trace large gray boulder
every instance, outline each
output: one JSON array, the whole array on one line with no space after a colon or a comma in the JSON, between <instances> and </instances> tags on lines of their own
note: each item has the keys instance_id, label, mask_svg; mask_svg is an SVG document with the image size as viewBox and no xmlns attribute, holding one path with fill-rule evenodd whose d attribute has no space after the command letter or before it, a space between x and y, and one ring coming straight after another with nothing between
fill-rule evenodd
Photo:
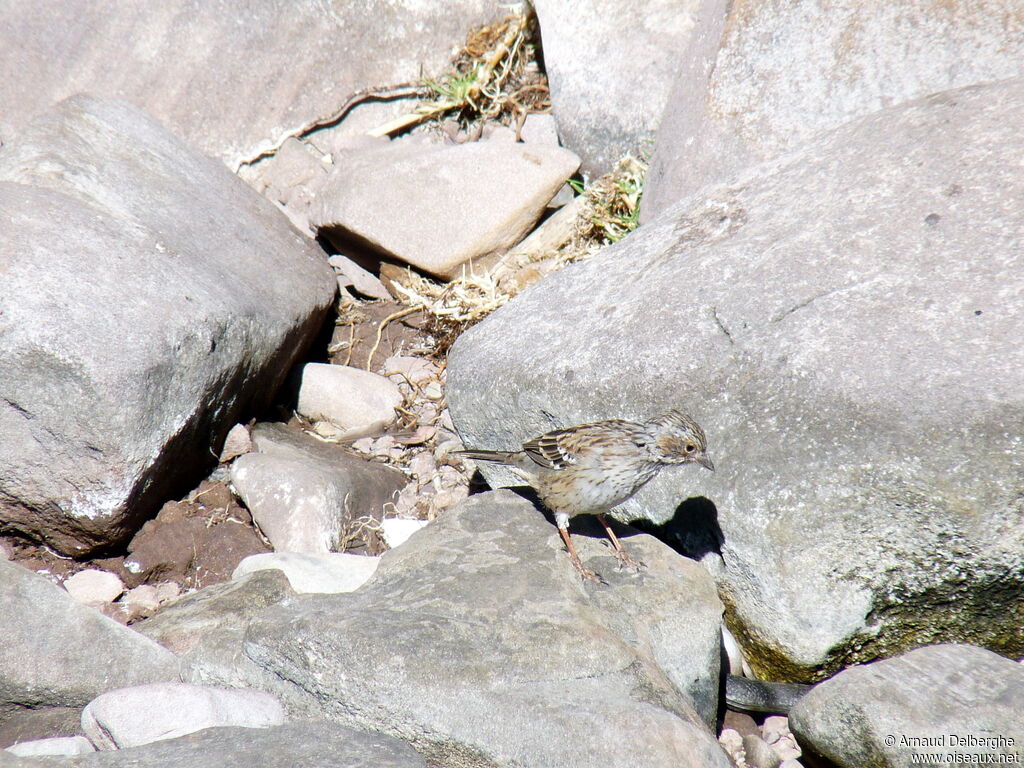
<instances>
[{"instance_id":1,"label":"large gray boulder","mask_svg":"<svg viewBox=\"0 0 1024 768\"><path fill-rule=\"evenodd\" d=\"M151 682L178 680L178 662L174 655L153 641L77 602L65 591L42 577L16 564L0 559L0 603L3 607L3 640L0 644L0 723L24 709L41 710L54 707L81 707L103 692L120 687Z\"/></svg>"},{"instance_id":2,"label":"large gray boulder","mask_svg":"<svg viewBox=\"0 0 1024 768\"><path fill-rule=\"evenodd\" d=\"M447 394L452 416L467 446L509 448L545 430L603 417L644 417L674 405L688 411L705 427L718 472L664 471L625 506L632 515L663 521L674 514L688 549L714 570L732 628L754 669L777 679L812 680L844 666L946 638L1015 653L1024 652L1024 530L1020 525L1020 479L1024 470L1024 300L1024 176L1019 161L1024 154L1024 81L1017 80L938 94L860 119L726 185L691 196L605 253L553 275L463 334L449 357ZM482 468L492 484L513 482L499 470Z\"/></svg>"},{"instance_id":3,"label":"large gray boulder","mask_svg":"<svg viewBox=\"0 0 1024 768\"><path fill-rule=\"evenodd\" d=\"M886 768L902 768L930 764L1019 764L1024 758L1024 666L987 650L964 645L940 645L917 649L899 657L848 669L812 689L790 713L790 725L805 749L842 768L861 768L868 765Z\"/></svg>"},{"instance_id":4,"label":"large gray boulder","mask_svg":"<svg viewBox=\"0 0 1024 768\"><path fill-rule=\"evenodd\" d=\"M542 35L545 68L550 82L553 109L562 143L582 157L584 171L594 176L611 170L623 154L646 151L664 111L674 81L681 50L686 50L692 35L700 33L695 23L698 8L708 0L652 0L642 3L624 3L613 0L536 0L535 5Z\"/></svg>"},{"instance_id":5,"label":"large gray boulder","mask_svg":"<svg viewBox=\"0 0 1024 768\"><path fill-rule=\"evenodd\" d=\"M705 0L692 45L679 52L679 73L661 121L642 206L645 222L674 201L710 183L721 183L738 171L791 150L818 135L854 118L936 92L1024 75L1024 24L1018 0L985 0L937 4L931 0L902 0L896 3L865 3L858 0L782 2L763 0L739 3Z\"/></svg>"},{"instance_id":6,"label":"large gray boulder","mask_svg":"<svg viewBox=\"0 0 1024 768\"><path fill-rule=\"evenodd\" d=\"M453 47L462 45L470 28L501 13L492 0L457 0L440 4L403 0L385 4L369 4L356 0L303 3L233 0L212 4L196 0L172 0L143 8L131 2L94 3L89 0L41 0L30 5L6 4L0 34L0 49L18 54L0 57L0 138L7 140L2 123L17 129L51 104L81 91L129 100L202 149L232 164L261 145L269 145L285 131L336 111L355 90L419 81L423 74L436 76L447 68ZM365 130L385 120L374 105L363 104L345 122ZM409 109L409 103L397 102L397 110Z\"/></svg>"},{"instance_id":7,"label":"large gray boulder","mask_svg":"<svg viewBox=\"0 0 1024 768\"><path fill-rule=\"evenodd\" d=\"M579 765L592 766L729 766L703 718L714 722L718 676L720 605L710 580L701 567L648 536L628 537L626 546L649 566L641 575L616 572L610 551L600 543L595 526L575 540L583 559L606 576L608 586L584 583L567 560L554 526L529 502L506 491L475 496L413 535L403 546L385 554L373 580L353 594L301 596L264 610L248 624L244 654L276 677L293 684L285 704L352 726L372 728L409 740L434 764L473 767Z\"/></svg>"},{"instance_id":8,"label":"large gray boulder","mask_svg":"<svg viewBox=\"0 0 1024 768\"><path fill-rule=\"evenodd\" d=\"M7 219L0 231L0 477L0 528L39 536L64 553L78 555L127 540L174 490L190 486L215 460L224 434L251 409L268 401L292 362L319 328L336 292L336 280L321 251L287 223L285 217L217 162L195 151L147 116L127 104L75 96L32 124L0 152L0 205Z\"/></svg>"}]
</instances>

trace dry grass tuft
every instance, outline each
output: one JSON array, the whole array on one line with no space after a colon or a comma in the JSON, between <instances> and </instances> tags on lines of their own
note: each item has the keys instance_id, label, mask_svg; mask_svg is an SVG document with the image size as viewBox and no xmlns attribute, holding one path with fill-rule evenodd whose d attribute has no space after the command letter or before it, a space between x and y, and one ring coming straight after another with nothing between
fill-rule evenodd
<instances>
[{"instance_id":1,"label":"dry grass tuft","mask_svg":"<svg viewBox=\"0 0 1024 768\"><path fill-rule=\"evenodd\" d=\"M435 98L423 102L414 110L371 131L371 135L380 136L396 134L428 121L436 122L446 117L454 117L464 125L489 121L520 125L530 112L545 112L550 110L550 95L546 77L540 70L536 60L537 25L532 6L524 2L516 5L516 12L496 24L474 29L468 36L466 44L455 57L452 71L437 78L423 80Z\"/></svg>"}]
</instances>

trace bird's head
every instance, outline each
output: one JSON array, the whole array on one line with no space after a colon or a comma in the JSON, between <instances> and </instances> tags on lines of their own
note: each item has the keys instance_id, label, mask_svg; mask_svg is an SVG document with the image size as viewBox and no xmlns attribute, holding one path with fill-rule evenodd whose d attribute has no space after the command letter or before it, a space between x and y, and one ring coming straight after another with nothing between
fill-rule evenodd
<instances>
[{"instance_id":1,"label":"bird's head","mask_svg":"<svg viewBox=\"0 0 1024 768\"><path fill-rule=\"evenodd\" d=\"M696 463L712 471L716 468L706 452L707 447L705 433L692 418L675 410L670 410L646 424L653 440L651 447L656 461L666 464L675 464Z\"/></svg>"}]
</instances>

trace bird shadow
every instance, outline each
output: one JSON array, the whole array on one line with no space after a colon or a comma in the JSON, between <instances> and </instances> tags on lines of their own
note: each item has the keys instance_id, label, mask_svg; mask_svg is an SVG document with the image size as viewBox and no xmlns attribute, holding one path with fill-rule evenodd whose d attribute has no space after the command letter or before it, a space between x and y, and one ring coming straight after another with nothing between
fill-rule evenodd
<instances>
[{"instance_id":1,"label":"bird shadow","mask_svg":"<svg viewBox=\"0 0 1024 768\"><path fill-rule=\"evenodd\" d=\"M676 508L672 518L665 523L658 525L642 519L623 524L609 517L608 521L620 539L627 539L640 532L652 535L681 554L698 561L711 551L721 556L721 546L724 542L724 535L718 521L717 506L707 497L692 497L681 502ZM569 525L572 534L594 538L605 539L606 535L603 528L593 515L580 515L572 518ZM532 503L551 524L555 525L554 515L542 502L533 488L526 485L505 488Z\"/></svg>"},{"instance_id":2,"label":"bird shadow","mask_svg":"<svg viewBox=\"0 0 1024 768\"><path fill-rule=\"evenodd\" d=\"M672 517L665 523L658 525L643 520L632 523L635 527L654 536L684 556L697 560L712 552L721 555L721 547L724 542L724 535L719 524L717 506L707 497L692 497L681 502L676 508Z\"/></svg>"}]
</instances>

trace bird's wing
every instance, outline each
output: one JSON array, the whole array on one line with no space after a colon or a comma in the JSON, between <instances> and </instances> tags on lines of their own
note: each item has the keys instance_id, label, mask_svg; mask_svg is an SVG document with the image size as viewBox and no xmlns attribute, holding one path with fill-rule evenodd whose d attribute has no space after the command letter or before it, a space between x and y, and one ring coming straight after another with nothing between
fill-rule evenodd
<instances>
[{"instance_id":1,"label":"bird's wing","mask_svg":"<svg viewBox=\"0 0 1024 768\"><path fill-rule=\"evenodd\" d=\"M542 467L550 469L561 469L574 462L576 457L571 449L571 436L574 430L564 429L552 431L531 440L523 444L523 452L534 462Z\"/></svg>"},{"instance_id":2,"label":"bird's wing","mask_svg":"<svg viewBox=\"0 0 1024 768\"><path fill-rule=\"evenodd\" d=\"M617 419L613 419L549 432L523 444L523 452L536 464L549 469L562 469L579 461L586 451L605 447L609 444L621 440L623 435L636 425Z\"/></svg>"}]
</instances>

